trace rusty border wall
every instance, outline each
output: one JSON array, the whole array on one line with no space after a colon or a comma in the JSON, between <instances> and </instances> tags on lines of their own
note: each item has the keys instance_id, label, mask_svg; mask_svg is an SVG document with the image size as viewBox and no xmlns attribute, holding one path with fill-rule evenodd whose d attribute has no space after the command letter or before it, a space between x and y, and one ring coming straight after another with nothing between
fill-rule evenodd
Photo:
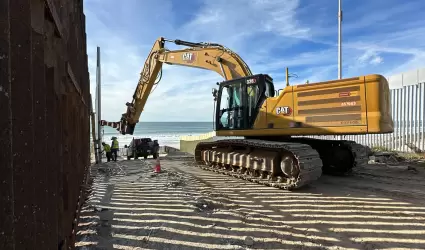
<instances>
[{"instance_id":1,"label":"rusty border wall","mask_svg":"<svg viewBox=\"0 0 425 250\"><path fill-rule=\"evenodd\" d=\"M0 166L0 250L35 249L73 249L78 212L90 162L89 157L89 126L90 88L86 49L85 19L82 0L1 0L0 5Z\"/></svg>"}]
</instances>

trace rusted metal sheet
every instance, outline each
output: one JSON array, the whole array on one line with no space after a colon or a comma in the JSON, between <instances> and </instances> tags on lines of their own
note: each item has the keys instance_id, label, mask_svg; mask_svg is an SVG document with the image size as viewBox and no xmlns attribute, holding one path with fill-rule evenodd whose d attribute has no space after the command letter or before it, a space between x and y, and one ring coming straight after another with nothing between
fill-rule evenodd
<instances>
[{"instance_id":1,"label":"rusted metal sheet","mask_svg":"<svg viewBox=\"0 0 425 250\"><path fill-rule=\"evenodd\" d=\"M9 45L10 47L10 39L8 39L10 32L10 27L9 22L10 18L9 13L9 0L0 1L0 115L0 148L4 149L0 151L0 167L1 171L0 180L0 226L2 233L0 236L0 249L14 249L13 224L13 216L14 212L13 203L13 178L12 155L12 126L11 93L10 70L9 64L10 54Z\"/></svg>"},{"instance_id":2,"label":"rusted metal sheet","mask_svg":"<svg viewBox=\"0 0 425 250\"><path fill-rule=\"evenodd\" d=\"M54 68L45 66L46 92L46 134L48 154L46 156L47 165L46 166L47 173L46 174L48 185L46 189L47 202L44 209L48 212L49 217L45 219L48 226L46 232L49 236L50 240L47 245L49 249L57 246L58 232L59 231L58 224L62 221L58 219L60 212L60 202L62 200L56 198L60 193L58 195L58 187L57 182L58 178L57 173L58 169L61 169L61 164L62 160L59 154L61 151L61 144L57 142L61 139L62 130L59 124L60 120L57 116L58 105L54 89L54 84L55 78L54 76L55 72Z\"/></svg>"},{"instance_id":3,"label":"rusted metal sheet","mask_svg":"<svg viewBox=\"0 0 425 250\"><path fill-rule=\"evenodd\" d=\"M44 6L43 1L31 1L31 24L32 28L31 39L31 48L32 52L31 57L33 96L34 128L34 162L33 166L34 172L34 201L33 210L35 222L35 243L39 249L47 249L47 243L49 240L49 235L46 235L47 224L45 222L49 215L47 209L43 209L49 201L45 191L49 184L47 177L47 165L46 156L49 152L47 151L49 146L47 142L45 133L46 129L46 85L44 67L44 40L43 36L44 16Z\"/></svg>"},{"instance_id":4,"label":"rusted metal sheet","mask_svg":"<svg viewBox=\"0 0 425 250\"><path fill-rule=\"evenodd\" d=\"M36 199L34 191L35 185L35 181L33 177L36 172L34 166L34 125L33 98L34 88L31 77L32 69L31 56L32 52L31 33L31 19L30 4L20 1L10 1L10 56L11 78L11 96L12 122L13 180L14 212L14 226L15 249L28 249L36 245L35 236L35 220L32 206Z\"/></svg>"},{"instance_id":5,"label":"rusted metal sheet","mask_svg":"<svg viewBox=\"0 0 425 250\"><path fill-rule=\"evenodd\" d=\"M63 38L64 37L63 32L63 27L62 25L57 11L53 0L45 0L46 3L49 9L50 14L55 24L55 31L59 37Z\"/></svg>"},{"instance_id":6,"label":"rusted metal sheet","mask_svg":"<svg viewBox=\"0 0 425 250\"><path fill-rule=\"evenodd\" d=\"M87 180L88 167L90 163L89 134L89 79L86 49L85 18L82 12L82 1L52 1L36 0L16 1L6 0L0 2L0 109L2 115L0 119L0 171L0 250L33 249L73 249L78 213L84 199L82 187Z\"/></svg>"}]
</instances>

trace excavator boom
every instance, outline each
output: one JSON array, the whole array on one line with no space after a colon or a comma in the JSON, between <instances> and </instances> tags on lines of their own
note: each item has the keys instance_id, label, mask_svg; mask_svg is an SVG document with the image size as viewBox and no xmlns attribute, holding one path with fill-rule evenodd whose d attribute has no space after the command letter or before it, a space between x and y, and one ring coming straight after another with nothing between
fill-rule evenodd
<instances>
[{"instance_id":1,"label":"excavator boom","mask_svg":"<svg viewBox=\"0 0 425 250\"><path fill-rule=\"evenodd\" d=\"M127 112L122 115L121 122L111 123L102 120L103 124L115 127L123 134L133 134L136 123L138 123L140 116L144 108L148 98L151 93L154 86L158 84L157 79L162 77L162 66L164 63L172 65L177 65L197 68L214 71L221 75L225 80L229 80L252 75L252 73L248 66L238 54L222 45L215 43L196 43L179 40L171 40L160 37L155 42L146 60L131 102L127 103ZM179 45L188 47L180 50L168 50L165 46L166 41Z\"/></svg>"}]
</instances>

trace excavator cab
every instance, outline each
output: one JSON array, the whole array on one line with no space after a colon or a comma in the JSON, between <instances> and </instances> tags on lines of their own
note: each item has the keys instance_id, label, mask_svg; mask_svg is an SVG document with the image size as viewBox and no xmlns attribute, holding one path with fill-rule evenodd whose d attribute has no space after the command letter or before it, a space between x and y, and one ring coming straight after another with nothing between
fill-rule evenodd
<instances>
[{"instance_id":1,"label":"excavator cab","mask_svg":"<svg viewBox=\"0 0 425 250\"><path fill-rule=\"evenodd\" d=\"M266 98L274 96L275 92L272 78L266 74L259 74L227 81L219 83L219 90L213 90L213 94L216 99L216 103L215 126L216 130L229 130L248 129L252 128L260 108Z\"/></svg>"}]
</instances>

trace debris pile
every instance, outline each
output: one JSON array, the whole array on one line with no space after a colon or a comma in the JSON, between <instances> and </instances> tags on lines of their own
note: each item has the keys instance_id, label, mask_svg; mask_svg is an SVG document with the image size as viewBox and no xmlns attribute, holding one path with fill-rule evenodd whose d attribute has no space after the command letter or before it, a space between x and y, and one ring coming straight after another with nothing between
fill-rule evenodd
<instances>
[{"instance_id":1,"label":"debris pile","mask_svg":"<svg viewBox=\"0 0 425 250\"><path fill-rule=\"evenodd\" d=\"M175 188L175 187L184 186L185 184L184 180L180 179L178 180L172 181L165 184L166 187Z\"/></svg>"},{"instance_id":2,"label":"debris pile","mask_svg":"<svg viewBox=\"0 0 425 250\"><path fill-rule=\"evenodd\" d=\"M126 175L126 171L124 170L125 166L124 165L116 164L101 164L97 169L98 172L102 174L107 176L111 176Z\"/></svg>"},{"instance_id":3,"label":"debris pile","mask_svg":"<svg viewBox=\"0 0 425 250\"><path fill-rule=\"evenodd\" d=\"M395 153L391 152L375 152L373 155L369 156L369 164L397 164L401 161L400 160Z\"/></svg>"},{"instance_id":4,"label":"debris pile","mask_svg":"<svg viewBox=\"0 0 425 250\"><path fill-rule=\"evenodd\" d=\"M171 188L181 187L186 185L186 179L184 175L180 173L172 171L170 171L166 173L167 175L167 183L163 186Z\"/></svg>"},{"instance_id":5,"label":"debris pile","mask_svg":"<svg viewBox=\"0 0 425 250\"><path fill-rule=\"evenodd\" d=\"M212 201L210 201L203 197L197 197L199 198L195 198L195 202L194 204L196 213L197 212L211 212L223 207L222 204L219 204Z\"/></svg>"},{"instance_id":6,"label":"debris pile","mask_svg":"<svg viewBox=\"0 0 425 250\"><path fill-rule=\"evenodd\" d=\"M407 170L411 172L416 173L418 172L416 168L412 166L411 166L409 161L403 157L399 156L397 153L393 152L375 152L371 157L370 155L368 164L380 164L388 166L386 167L394 168L400 170Z\"/></svg>"}]
</instances>

